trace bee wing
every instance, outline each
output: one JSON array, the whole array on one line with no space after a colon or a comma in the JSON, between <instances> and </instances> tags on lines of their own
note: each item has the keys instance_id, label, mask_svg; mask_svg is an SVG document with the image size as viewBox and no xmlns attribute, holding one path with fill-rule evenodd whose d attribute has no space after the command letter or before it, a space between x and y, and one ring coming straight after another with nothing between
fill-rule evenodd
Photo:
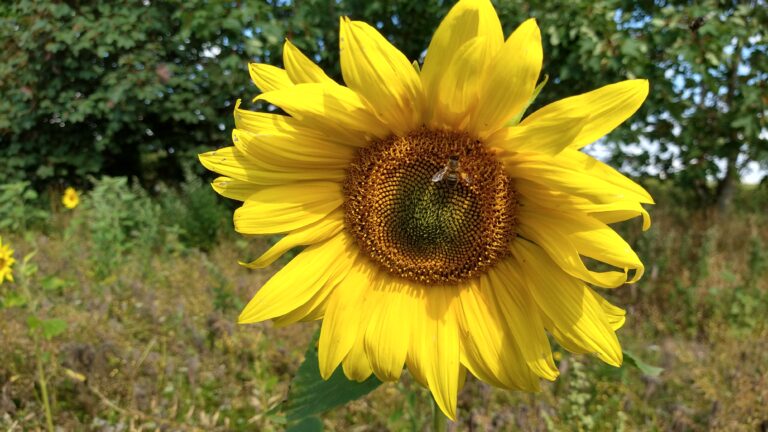
<instances>
[{"instance_id":1,"label":"bee wing","mask_svg":"<svg viewBox=\"0 0 768 432\"><path fill-rule=\"evenodd\" d=\"M444 177L448 170L448 169L449 168L445 167L433 175L432 180L432 182L437 182L441 181Z\"/></svg>"}]
</instances>

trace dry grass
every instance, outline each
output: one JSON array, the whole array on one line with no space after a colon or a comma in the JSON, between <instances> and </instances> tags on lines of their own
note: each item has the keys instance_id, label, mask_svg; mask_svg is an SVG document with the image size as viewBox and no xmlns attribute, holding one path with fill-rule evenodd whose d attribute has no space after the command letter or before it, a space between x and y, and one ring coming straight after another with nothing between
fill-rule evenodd
<instances>
[{"instance_id":1,"label":"dry grass","mask_svg":"<svg viewBox=\"0 0 768 432\"><path fill-rule=\"evenodd\" d=\"M34 361L36 349L43 359L53 406L54 423L63 430L282 430L280 415L267 412L281 402L316 325L309 324L277 329L268 323L243 327L234 324L241 306L275 269L250 273L235 263L264 244L227 240L207 253L179 247L168 251L130 250L121 257L121 265L106 278L98 279L89 268L95 258L87 237L27 233L25 237L2 236L15 245L18 258L35 249L33 261L40 268L25 280L34 302L21 306L0 308L0 332L4 346L0 355L0 428L12 430L43 430L45 425ZM612 300L629 308L629 324L619 332L623 345L650 362L666 368L659 377L645 377L634 368L613 369L589 357L564 355L559 364L563 376L536 395L499 391L470 378L460 396L459 422L451 427L455 430L757 430L768 426L768 328L765 322L768 284L757 242L768 245L768 228L764 216L741 216L719 221L701 215L684 223L659 211L652 231L643 237L633 227L626 233L639 248L650 272L640 284L609 293ZM401 382L382 386L366 397L323 416L327 430L375 431L380 430L426 430L431 406L426 392L406 376ZM30 337L26 322L29 315L61 318L69 324L66 332L50 341ZM21 289L22 277L19 283L0 287L1 294ZM69 221L58 215L51 226L60 228ZM53 277L63 281L58 287L43 289Z\"/></svg>"}]
</instances>

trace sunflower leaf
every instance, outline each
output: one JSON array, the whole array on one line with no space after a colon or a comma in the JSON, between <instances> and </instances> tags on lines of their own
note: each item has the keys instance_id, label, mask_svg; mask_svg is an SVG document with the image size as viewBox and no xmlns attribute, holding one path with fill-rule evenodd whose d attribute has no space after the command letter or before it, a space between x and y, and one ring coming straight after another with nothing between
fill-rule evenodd
<instances>
[{"instance_id":1,"label":"sunflower leaf","mask_svg":"<svg viewBox=\"0 0 768 432\"><path fill-rule=\"evenodd\" d=\"M509 121L506 126L510 127L515 126L521 122L523 116L527 110L534 102L543 88L547 84L550 76L545 74L544 79L536 86L532 95L524 109L519 112L519 114Z\"/></svg>"},{"instance_id":2,"label":"sunflower leaf","mask_svg":"<svg viewBox=\"0 0 768 432\"><path fill-rule=\"evenodd\" d=\"M664 369L660 367L650 365L641 360L638 356L626 350L622 352L626 361L627 359L627 363L638 368L645 376L655 377L659 376Z\"/></svg>"},{"instance_id":3,"label":"sunflower leaf","mask_svg":"<svg viewBox=\"0 0 768 432\"><path fill-rule=\"evenodd\" d=\"M320 432L323 430L323 426L322 421L317 417L314 416L310 417L306 417L302 419L296 423L290 426L286 430L286 432Z\"/></svg>"},{"instance_id":4,"label":"sunflower leaf","mask_svg":"<svg viewBox=\"0 0 768 432\"><path fill-rule=\"evenodd\" d=\"M315 423L306 419L361 397L367 394L379 386L381 382L373 376L361 383L348 380L344 375L341 368L337 369L327 381L323 380L320 376L317 351L318 331L314 336L305 354L305 359L294 377L289 390L287 400L283 403L282 410L289 422L296 422L295 427L303 424L308 426Z\"/></svg>"}]
</instances>

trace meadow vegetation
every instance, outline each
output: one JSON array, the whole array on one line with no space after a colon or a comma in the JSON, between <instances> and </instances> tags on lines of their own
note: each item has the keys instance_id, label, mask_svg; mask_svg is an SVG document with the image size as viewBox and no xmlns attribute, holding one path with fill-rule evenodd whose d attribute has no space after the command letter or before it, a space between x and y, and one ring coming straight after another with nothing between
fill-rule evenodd
<instances>
[{"instance_id":1,"label":"meadow vegetation","mask_svg":"<svg viewBox=\"0 0 768 432\"><path fill-rule=\"evenodd\" d=\"M283 430L285 421L279 409L318 324L310 323L278 329L270 323L242 326L235 324L239 311L255 290L291 256L260 272L239 267L236 261L252 258L269 245L270 239L243 238L231 233L230 207L191 174L181 186L145 191L124 178L94 178L94 187L71 212L58 204L59 195L39 196L23 184L4 185L0 194L14 193L15 205L0 200L0 235L15 248L14 283L0 284L0 430L44 430L47 410L51 422L63 430ZM645 430L758 430L768 428L768 325L768 213L768 193L764 186L741 190L728 217L705 210L691 210L679 190L648 184L660 204L651 209L654 225L643 234L638 220L620 226L647 266L647 274L639 283L605 293L610 300L628 310L628 322L618 334L626 351L664 371L626 366L616 369L588 356L572 355L556 347L561 377L538 394L503 391L469 378L459 400L459 421L452 430L563 430L586 431ZM322 415L326 430L426 430L430 422L430 395L406 374L400 382L382 385L364 398Z\"/></svg>"}]
</instances>

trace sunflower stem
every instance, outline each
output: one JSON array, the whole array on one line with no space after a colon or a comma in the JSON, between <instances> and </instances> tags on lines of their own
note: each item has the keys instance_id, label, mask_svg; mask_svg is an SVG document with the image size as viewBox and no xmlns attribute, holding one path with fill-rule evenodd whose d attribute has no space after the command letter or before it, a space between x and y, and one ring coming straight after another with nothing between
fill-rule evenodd
<instances>
[{"instance_id":1,"label":"sunflower stem","mask_svg":"<svg viewBox=\"0 0 768 432\"><path fill-rule=\"evenodd\" d=\"M36 362L38 378L38 384L40 385L41 397L43 403L47 429L48 432L53 432L54 428L50 403L48 394L47 383L39 350L36 354Z\"/></svg>"},{"instance_id":2,"label":"sunflower stem","mask_svg":"<svg viewBox=\"0 0 768 432\"><path fill-rule=\"evenodd\" d=\"M433 432L447 432L447 419L438 405L434 398L432 398L432 406L433 428Z\"/></svg>"}]
</instances>

